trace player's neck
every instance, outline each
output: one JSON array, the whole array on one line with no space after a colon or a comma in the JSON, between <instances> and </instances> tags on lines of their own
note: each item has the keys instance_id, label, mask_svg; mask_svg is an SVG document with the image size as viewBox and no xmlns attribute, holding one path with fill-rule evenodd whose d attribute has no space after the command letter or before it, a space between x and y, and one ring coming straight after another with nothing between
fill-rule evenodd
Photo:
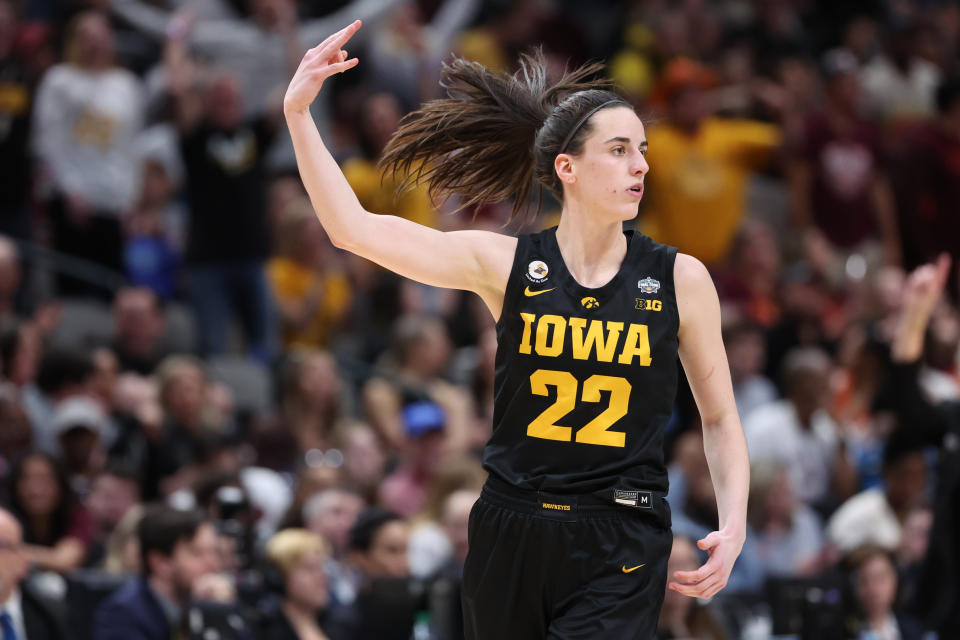
<instances>
[{"instance_id":1,"label":"player's neck","mask_svg":"<svg viewBox=\"0 0 960 640\"><path fill-rule=\"evenodd\" d=\"M627 245L620 221L601 222L584 215L572 215L564 213L561 218L556 234L557 241L565 265L572 276L582 285L588 287L598 287L604 285L618 271L626 255Z\"/></svg>"}]
</instances>

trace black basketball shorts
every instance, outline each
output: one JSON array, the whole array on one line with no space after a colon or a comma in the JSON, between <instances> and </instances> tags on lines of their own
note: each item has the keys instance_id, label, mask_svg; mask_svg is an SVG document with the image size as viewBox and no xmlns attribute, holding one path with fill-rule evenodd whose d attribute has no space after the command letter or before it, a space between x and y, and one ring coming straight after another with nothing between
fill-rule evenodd
<instances>
[{"instance_id":1,"label":"black basketball shorts","mask_svg":"<svg viewBox=\"0 0 960 640\"><path fill-rule=\"evenodd\" d=\"M465 563L462 596L466 640L650 640L654 636L666 586L667 563L672 547L669 511L663 496L653 496L653 507L646 509L622 506L595 496L570 496L518 490L491 477L471 512L469 520L469 552Z\"/></svg>"}]
</instances>

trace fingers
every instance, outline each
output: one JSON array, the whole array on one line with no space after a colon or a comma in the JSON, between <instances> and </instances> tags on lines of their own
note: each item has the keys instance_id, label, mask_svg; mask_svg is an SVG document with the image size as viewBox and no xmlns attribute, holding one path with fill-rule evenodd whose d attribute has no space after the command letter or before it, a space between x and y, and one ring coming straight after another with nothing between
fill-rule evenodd
<instances>
[{"instance_id":1,"label":"fingers","mask_svg":"<svg viewBox=\"0 0 960 640\"><path fill-rule=\"evenodd\" d=\"M704 598L709 598L716 594L726 585L726 581L718 576L711 577L711 579L695 585L672 582L668 585L669 588L682 594L691 597Z\"/></svg>"},{"instance_id":2,"label":"fingers","mask_svg":"<svg viewBox=\"0 0 960 640\"><path fill-rule=\"evenodd\" d=\"M719 544L721 542L721 538L719 532L712 532L704 538L698 541L697 545L701 550L708 551Z\"/></svg>"},{"instance_id":3,"label":"fingers","mask_svg":"<svg viewBox=\"0 0 960 640\"><path fill-rule=\"evenodd\" d=\"M700 583L716 573L722 568L722 564L717 556L711 556L704 565L694 571L675 571L673 575L675 580L679 582L689 584Z\"/></svg>"},{"instance_id":4,"label":"fingers","mask_svg":"<svg viewBox=\"0 0 960 640\"><path fill-rule=\"evenodd\" d=\"M335 33L329 36L321 43L309 51L308 54L314 51L318 53L325 52L329 53L341 48L356 32L362 25L361 20L355 20L354 22Z\"/></svg>"},{"instance_id":5,"label":"fingers","mask_svg":"<svg viewBox=\"0 0 960 640\"><path fill-rule=\"evenodd\" d=\"M951 264L951 259L950 255L946 253L941 253L935 264L936 270L936 280L938 284L942 286L946 281L948 277Z\"/></svg>"}]
</instances>

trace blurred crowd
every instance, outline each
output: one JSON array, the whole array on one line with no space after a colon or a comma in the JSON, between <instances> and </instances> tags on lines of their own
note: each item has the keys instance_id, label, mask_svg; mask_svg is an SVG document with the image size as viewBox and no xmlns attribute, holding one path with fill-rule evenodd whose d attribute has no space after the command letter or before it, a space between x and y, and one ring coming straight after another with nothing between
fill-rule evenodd
<instances>
[{"instance_id":1,"label":"blurred crowd","mask_svg":"<svg viewBox=\"0 0 960 640\"><path fill-rule=\"evenodd\" d=\"M442 93L440 71L450 52L510 72L519 53L540 45L555 70L597 58L646 120L651 170L637 224L644 233L702 259L713 273L723 307L723 336L752 466L748 538L726 589L710 603L667 592L658 638L763 639L774 635L881 640L960 637L959 526L960 334L960 2L944 0L155 0L0 0L0 596L0 638L251 638L448 640L462 637L459 596L468 515L485 477L478 458L492 426L495 326L478 298L407 281L330 245L300 182L281 114L283 89L306 49L357 17L365 22L350 48L361 64L323 89L312 113L363 207L443 229L480 228L517 233L555 223L560 204L547 198L541 215L504 229L512 202L450 215L457 202L433 202L422 186L396 196L399 177L380 177L376 161L403 115ZM705 560L695 541L717 527L717 510L693 397L683 383L666 437L675 542L669 570L693 568Z\"/></svg>"}]
</instances>

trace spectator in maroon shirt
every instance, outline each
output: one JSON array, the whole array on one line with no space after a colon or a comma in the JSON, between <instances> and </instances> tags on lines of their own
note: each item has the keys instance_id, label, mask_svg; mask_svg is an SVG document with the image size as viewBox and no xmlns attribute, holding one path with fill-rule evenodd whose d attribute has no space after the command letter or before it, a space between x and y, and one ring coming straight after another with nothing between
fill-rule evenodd
<instances>
[{"instance_id":1,"label":"spectator in maroon shirt","mask_svg":"<svg viewBox=\"0 0 960 640\"><path fill-rule=\"evenodd\" d=\"M937 116L919 130L905 147L905 153L898 158L893 184L901 220L904 266L911 269L933 260L942 253L951 254L954 264L960 263L960 78L953 78L942 83L936 93ZM953 270L946 290L956 300L959 295L957 273Z\"/></svg>"},{"instance_id":2,"label":"spectator in maroon shirt","mask_svg":"<svg viewBox=\"0 0 960 640\"><path fill-rule=\"evenodd\" d=\"M833 245L842 250L852 250L874 237L882 240L885 260L893 265L900 262L900 248L892 195L888 182L881 169L881 138L878 130L859 115L859 92L856 58L846 50L834 50L825 56L824 69L827 80L826 103L823 111L810 116L805 124L798 150L789 168L789 174L794 220L803 230L819 232Z\"/></svg>"}]
</instances>

